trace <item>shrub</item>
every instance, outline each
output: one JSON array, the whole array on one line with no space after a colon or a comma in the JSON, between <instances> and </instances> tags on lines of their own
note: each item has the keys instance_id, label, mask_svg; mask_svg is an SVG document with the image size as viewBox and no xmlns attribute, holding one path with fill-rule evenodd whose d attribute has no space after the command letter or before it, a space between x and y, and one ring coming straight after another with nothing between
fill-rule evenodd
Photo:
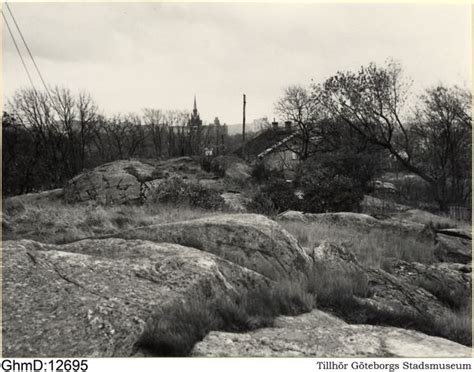
<instances>
[{"instance_id":1,"label":"shrub","mask_svg":"<svg viewBox=\"0 0 474 372\"><path fill-rule=\"evenodd\" d=\"M171 177L161 182L155 187L150 191L149 198L154 202L176 204L182 202L188 197L189 193L189 186L181 177L177 176L171 176Z\"/></svg>"},{"instance_id":2,"label":"shrub","mask_svg":"<svg viewBox=\"0 0 474 372\"><path fill-rule=\"evenodd\" d=\"M194 207L211 210L219 210L223 208L224 204L224 200L218 191L203 186L197 183L191 183L189 190L189 197L190 205Z\"/></svg>"},{"instance_id":3,"label":"shrub","mask_svg":"<svg viewBox=\"0 0 474 372\"><path fill-rule=\"evenodd\" d=\"M293 184L280 178L270 180L262 189L262 192L268 195L274 204L278 213L291 209L294 210L300 210L301 206L301 202L295 194L295 190Z\"/></svg>"},{"instance_id":4,"label":"shrub","mask_svg":"<svg viewBox=\"0 0 474 372\"><path fill-rule=\"evenodd\" d=\"M261 214L268 216L275 216L277 213L277 209L270 197L265 193L259 190L254 195L246 206L249 211L254 213Z\"/></svg>"},{"instance_id":5,"label":"shrub","mask_svg":"<svg viewBox=\"0 0 474 372\"><path fill-rule=\"evenodd\" d=\"M225 156L221 155L212 159L209 166L210 171L220 177L224 177L226 174L227 169L233 164L236 163L242 163L243 160L235 156Z\"/></svg>"},{"instance_id":6,"label":"shrub","mask_svg":"<svg viewBox=\"0 0 474 372\"><path fill-rule=\"evenodd\" d=\"M339 152L329 153L319 155L317 159L309 159L304 162L298 170L297 181L304 194L304 202L302 206L303 211L316 213L327 212L350 211L359 211L361 202L365 193L370 190L368 183L373 176L376 168L373 166L371 161L366 159L366 155Z\"/></svg>"},{"instance_id":7,"label":"shrub","mask_svg":"<svg viewBox=\"0 0 474 372\"><path fill-rule=\"evenodd\" d=\"M180 205L188 205L194 207L205 209L220 210L224 205L224 201L217 190L210 189L196 182L187 182L178 176L173 176L163 181L152 190L149 195L152 202L159 203L165 203Z\"/></svg>"},{"instance_id":8,"label":"shrub","mask_svg":"<svg viewBox=\"0 0 474 372\"><path fill-rule=\"evenodd\" d=\"M301 207L301 202L295 194L295 190L293 185L291 182L287 182L284 178L280 178L272 177L262 186L258 190L254 195L250 203L247 207L251 211L267 215L274 215L290 209L295 210L299 210Z\"/></svg>"}]
</instances>

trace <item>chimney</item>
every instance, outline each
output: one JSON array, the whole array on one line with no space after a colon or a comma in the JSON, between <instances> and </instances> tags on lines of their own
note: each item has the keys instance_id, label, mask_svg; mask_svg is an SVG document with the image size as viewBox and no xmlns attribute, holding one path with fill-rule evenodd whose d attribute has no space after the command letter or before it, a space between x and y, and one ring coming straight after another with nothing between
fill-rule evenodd
<instances>
[{"instance_id":1,"label":"chimney","mask_svg":"<svg viewBox=\"0 0 474 372\"><path fill-rule=\"evenodd\" d=\"M272 128L274 129L278 129L278 122L277 121L273 121L272 124Z\"/></svg>"},{"instance_id":2,"label":"chimney","mask_svg":"<svg viewBox=\"0 0 474 372\"><path fill-rule=\"evenodd\" d=\"M290 121L285 121L285 129L289 131L290 130L292 129L292 122Z\"/></svg>"}]
</instances>

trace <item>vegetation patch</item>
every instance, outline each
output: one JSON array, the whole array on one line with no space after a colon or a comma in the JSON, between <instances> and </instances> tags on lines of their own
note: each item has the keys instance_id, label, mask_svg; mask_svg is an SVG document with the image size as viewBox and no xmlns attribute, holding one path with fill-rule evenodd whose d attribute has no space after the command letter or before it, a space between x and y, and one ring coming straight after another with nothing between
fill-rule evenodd
<instances>
[{"instance_id":1,"label":"vegetation patch","mask_svg":"<svg viewBox=\"0 0 474 372\"><path fill-rule=\"evenodd\" d=\"M178 176L171 176L171 177L160 182L150 193L148 197L151 202L164 204L181 205L187 205L191 207L217 211L222 209L224 206L224 200L218 191L206 187L196 182L187 182Z\"/></svg>"},{"instance_id":2,"label":"vegetation patch","mask_svg":"<svg viewBox=\"0 0 474 372\"><path fill-rule=\"evenodd\" d=\"M354 254L359 262L365 266L377 268L384 268L386 262L394 259L398 259L410 262L418 262L428 264L436 262L434 255L435 244L433 239L429 235L419 234L414 234L407 237L401 232L384 228L372 228L367 231L355 227L325 223L310 223L295 221L278 221L284 228L296 237L301 246L310 248L318 245L324 241L332 242L338 245L343 244L350 247L350 251Z\"/></svg>"},{"instance_id":3,"label":"vegetation patch","mask_svg":"<svg viewBox=\"0 0 474 372\"><path fill-rule=\"evenodd\" d=\"M363 272L339 270L321 265L317 265L308 275L308 291L316 298L316 307L322 310L330 312L350 323L357 324L365 324L389 326L420 331L426 334L445 338L468 346L472 345L471 323L472 319L472 307L470 294L464 294L463 299L459 299L455 307L448 307L442 315L437 318L433 319L421 315L417 316L401 313L396 314L382 310L368 303L362 302L357 299L366 298L368 293L368 282L367 277ZM450 297L451 304L454 298L452 293Z\"/></svg>"},{"instance_id":4,"label":"vegetation patch","mask_svg":"<svg viewBox=\"0 0 474 372\"><path fill-rule=\"evenodd\" d=\"M146 328L137 342L136 346L154 356L188 356L196 342L202 340L207 333L213 330L233 332L244 332L263 327L271 326L275 317L279 315L295 315L310 311L314 305L314 297L302 288L305 286L300 283L281 282L269 287L248 290L237 296L221 296L214 298L207 298L203 296L195 296L183 303L179 302L162 309L154 315L148 323Z\"/></svg>"},{"instance_id":5,"label":"vegetation patch","mask_svg":"<svg viewBox=\"0 0 474 372\"><path fill-rule=\"evenodd\" d=\"M155 203L150 203L139 206L135 205L102 206L93 202L74 205L58 202L32 203L24 204L24 210L10 214L4 210L4 217L8 218L8 229L3 230L3 240L18 239L31 239L45 243L62 244L85 238L111 234L127 229L157 224L189 220L216 215L217 212L187 205L175 205Z\"/></svg>"}]
</instances>

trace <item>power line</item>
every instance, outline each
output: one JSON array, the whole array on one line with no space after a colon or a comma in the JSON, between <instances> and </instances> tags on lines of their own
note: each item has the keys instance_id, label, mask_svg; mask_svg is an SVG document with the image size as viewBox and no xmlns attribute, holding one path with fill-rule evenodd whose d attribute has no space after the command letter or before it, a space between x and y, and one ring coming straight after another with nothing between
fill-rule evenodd
<instances>
[{"instance_id":1,"label":"power line","mask_svg":"<svg viewBox=\"0 0 474 372\"><path fill-rule=\"evenodd\" d=\"M10 14L11 18L12 18L17 29L24 44L33 63L38 74L47 93L50 99L52 100L52 98L46 84L40 71L33 56L27 43L19 27L8 3L4 2Z\"/></svg>"},{"instance_id":2,"label":"power line","mask_svg":"<svg viewBox=\"0 0 474 372\"><path fill-rule=\"evenodd\" d=\"M36 91L36 89L26 64L21 53L11 29L8 22L6 17L3 11L2 10L2 15L10 35L17 51L27 75L30 82L32 86L34 91Z\"/></svg>"}]
</instances>

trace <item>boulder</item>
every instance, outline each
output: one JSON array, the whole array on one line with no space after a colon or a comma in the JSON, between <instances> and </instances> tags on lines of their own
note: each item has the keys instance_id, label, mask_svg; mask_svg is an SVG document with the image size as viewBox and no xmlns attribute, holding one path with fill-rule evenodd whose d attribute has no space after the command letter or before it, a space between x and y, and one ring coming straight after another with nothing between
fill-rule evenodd
<instances>
[{"instance_id":1,"label":"boulder","mask_svg":"<svg viewBox=\"0 0 474 372\"><path fill-rule=\"evenodd\" d=\"M228 214L181 222L147 226L121 232L112 236L127 239L139 239L180 244L209 252L264 275L271 279L289 278L302 272L311 264L309 258L299 245L294 237L285 230L277 223L261 215L251 214Z\"/></svg>"},{"instance_id":2,"label":"boulder","mask_svg":"<svg viewBox=\"0 0 474 372\"><path fill-rule=\"evenodd\" d=\"M399 204L392 201L388 200L381 199L370 195L365 195L361 203L361 208L365 209L379 213L384 213L386 214L405 211L410 209L410 207L405 205Z\"/></svg>"},{"instance_id":3,"label":"boulder","mask_svg":"<svg viewBox=\"0 0 474 372\"><path fill-rule=\"evenodd\" d=\"M80 202L92 200L102 204L119 204L138 200L145 195L146 191L149 187L147 183L155 178L154 173L156 167L136 160L120 160L104 164L90 171L86 171L80 174L69 181L64 191L64 197L67 202Z\"/></svg>"},{"instance_id":4,"label":"boulder","mask_svg":"<svg viewBox=\"0 0 474 372\"><path fill-rule=\"evenodd\" d=\"M304 212L298 211L288 210L284 212L283 212L278 215L278 219L281 220L286 221L305 222L309 222L308 218Z\"/></svg>"},{"instance_id":5,"label":"boulder","mask_svg":"<svg viewBox=\"0 0 474 372\"><path fill-rule=\"evenodd\" d=\"M3 357L94 357L131 356L140 353L136 345L148 319L165 306L182 302L199 295L209 298L269 284L268 280L262 276L211 254L191 248L172 244L160 244L137 240L106 239L102 240L87 240L59 246L43 244L25 240L3 242Z\"/></svg>"},{"instance_id":6,"label":"boulder","mask_svg":"<svg viewBox=\"0 0 474 372\"><path fill-rule=\"evenodd\" d=\"M450 262L466 264L472 261L472 241L468 234L460 231L461 230L441 230L436 233L436 246L434 252L437 259L442 262Z\"/></svg>"},{"instance_id":7,"label":"boulder","mask_svg":"<svg viewBox=\"0 0 474 372\"><path fill-rule=\"evenodd\" d=\"M394 184L390 182L385 182L381 180L374 180L369 183L369 185L373 187L375 191L379 191L387 193L395 193L398 191L397 190Z\"/></svg>"},{"instance_id":8,"label":"boulder","mask_svg":"<svg viewBox=\"0 0 474 372\"><path fill-rule=\"evenodd\" d=\"M294 317L278 317L273 328L264 328L247 333L231 333L214 331L209 333L202 341L196 344L192 352L192 356L221 357L470 357L472 352L470 348L445 339L430 336L414 331L389 327L362 325L349 325L339 319L318 310L314 310L310 313Z\"/></svg>"}]
</instances>

